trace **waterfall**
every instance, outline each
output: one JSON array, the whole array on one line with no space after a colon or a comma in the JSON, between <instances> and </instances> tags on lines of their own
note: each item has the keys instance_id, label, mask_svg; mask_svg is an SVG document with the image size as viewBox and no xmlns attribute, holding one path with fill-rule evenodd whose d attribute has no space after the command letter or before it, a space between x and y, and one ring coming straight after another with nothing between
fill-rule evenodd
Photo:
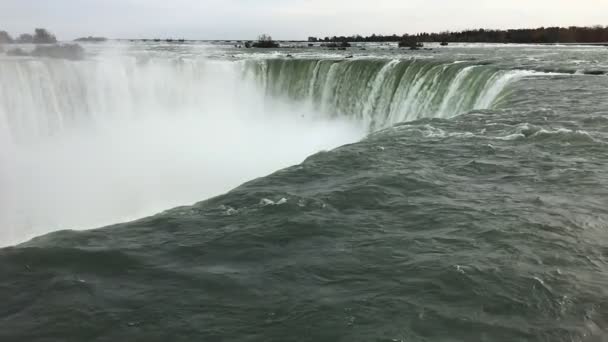
<instances>
[{"instance_id":1,"label":"waterfall","mask_svg":"<svg viewBox=\"0 0 608 342\"><path fill-rule=\"evenodd\" d=\"M334 116L345 116L355 118L369 125L371 130L384 128L400 122L424 118L447 118L476 109L485 109L492 108L507 86L527 73L523 71L501 70L492 66L430 60L393 60L371 59L341 60L323 59L276 59L247 61L247 74L257 81L268 95L282 97L310 104L313 108Z\"/></svg>"}]
</instances>

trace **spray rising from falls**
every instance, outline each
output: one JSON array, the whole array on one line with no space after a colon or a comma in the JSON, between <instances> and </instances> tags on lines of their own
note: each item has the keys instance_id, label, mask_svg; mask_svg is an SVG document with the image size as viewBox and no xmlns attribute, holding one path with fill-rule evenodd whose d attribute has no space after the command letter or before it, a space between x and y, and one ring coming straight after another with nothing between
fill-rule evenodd
<instances>
[{"instance_id":1,"label":"spray rising from falls","mask_svg":"<svg viewBox=\"0 0 608 342\"><path fill-rule=\"evenodd\" d=\"M300 162L312 153L358 140L364 135L364 129L344 120L328 120L304 111L297 112L279 102L268 103L255 86L243 81L241 64L229 62L161 57L144 60L124 56L112 57L107 56L79 62L48 59L0 58L0 190L0 245L13 244L53 230L92 228L150 215L172 207L193 203L229 190L251 179Z\"/></svg>"},{"instance_id":2,"label":"spray rising from falls","mask_svg":"<svg viewBox=\"0 0 608 342\"><path fill-rule=\"evenodd\" d=\"M447 118L476 109L485 109L492 108L506 96L505 89L509 84L527 74L523 71L510 71L497 69L492 66L458 62L444 62L432 60L372 60L368 59L354 60L305 59L268 59L259 61L250 61L248 65L249 74L265 88L267 93L273 96L284 96L292 100L306 102L317 110L334 115L355 118L367 124L370 130L385 128L400 122L432 117Z\"/></svg>"}]
</instances>

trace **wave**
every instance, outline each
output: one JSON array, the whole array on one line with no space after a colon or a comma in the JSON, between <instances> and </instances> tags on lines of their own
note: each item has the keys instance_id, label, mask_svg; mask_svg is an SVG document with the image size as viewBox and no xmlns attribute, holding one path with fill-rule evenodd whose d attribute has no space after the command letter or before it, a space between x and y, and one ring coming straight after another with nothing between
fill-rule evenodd
<instances>
[{"instance_id":1,"label":"wave","mask_svg":"<svg viewBox=\"0 0 608 342\"><path fill-rule=\"evenodd\" d=\"M527 124L521 124L514 130L517 132L513 134L518 134L525 138L530 139L536 142L550 142L573 143L595 143L599 142L591 136L591 134L583 130L574 130L565 128L547 129L538 126Z\"/></svg>"},{"instance_id":2,"label":"wave","mask_svg":"<svg viewBox=\"0 0 608 342\"><path fill-rule=\"evenodd\" d=\"M551 74L557 74L578 75L582 75L601 76L606 75L607 71L603 70L593 69L580 69L566 68L554 67L556 68L548 67L543 68L539 68L535 70L542 73Z\"/></svg>"},{"instance_id":3,"label":"wave","mask_svg":"<svg viewBox=\"0 0 608 342\"><path fill-rule=\"evenodd\" d=\"M527 123L521 123L505 129L491 129L495 123L491 122L486 122L483 129L472 131L460 130L458 126L454 127L449 125L449 121L437 119L426 120L426 119L413 122L404 123L396 125L369 135L369 137L381 135L398 133L401 137L405 136L409 139L427 139L431 140L458 139L476 139L510 141L520 140L529 143L553 143L575 145L599 145L604 144L601 137L595 132L590 132L580 129L570 129L562 127L558 128L547 128L540 126Z\"/></svg>"},{"instance_id":4,"label":"wave","mask_svg":"<svg viewBox=\"0 0 608 342\"><path fill-rule=\"evenodd\" d=\"M277 59L247 61L247 73L259 82L268 95L285 97L292 100L308 103L314 108L334 116L353 117L367 124L371 131L391 126L396 123L424 118L447 118L476 109L488 109L496 105L505 95L505 89L513 82L529 74L529 71L513 70L502 70L489 65L472 64L468 62L455 63L421 59L403 60L361 59L338 60L322 59Z\"/></svg>"}]
</instances>

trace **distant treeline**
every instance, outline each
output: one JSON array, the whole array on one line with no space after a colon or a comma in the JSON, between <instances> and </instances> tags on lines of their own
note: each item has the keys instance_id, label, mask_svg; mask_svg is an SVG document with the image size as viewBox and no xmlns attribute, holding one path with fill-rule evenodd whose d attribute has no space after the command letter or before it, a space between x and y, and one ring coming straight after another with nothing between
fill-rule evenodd
<instances>
[{"instance_id":1,"label":"distant treeline","mask_svg":"<svg viewBox=\"0 0 608 342\"><path fill-rule=\"evenodd\" d=\"M0 30L0 44L24 43L43 44L53 44L58 42L55 36L44 28L36 28L33 35L27 33L19 35L15 40L8 32Z\"/></svg>"},{"instance_id":2,"label":"distant treeline","mask_svg":"<svg viewBox=\"0 0 608 342\"><path fill-rule=\"evenodd\" d=\"M366 37L361 35L318 38L312 36L308 40L312 42L405 42L449 42L472 43L603 43L608 42L608 26L578 27L566 27L568 28L553 27L530 29L490 30L486 29L468 30L456 32L426 33L421 33L413 35L406 34L399 36L395 34L391 35L378 35L374 34Z\"/></svg>"},{"instance_id":3,"label":"distant treeline","mask_svg":"<svg viewBox=\"0 0 608 342\"><path fill-rule=\"evenodd\" d=\"M46 29L42 28L37 28L34 30L34 34L24 33L26 34L21 34L14 39L7 31L0 30L0 44L56 44L58 41L55 35L50 32ZM99 37L89 36L75 39L74 41L79 42L104 42L108 40L108 39L104 37Z\"/></svg>"}]
</instances>

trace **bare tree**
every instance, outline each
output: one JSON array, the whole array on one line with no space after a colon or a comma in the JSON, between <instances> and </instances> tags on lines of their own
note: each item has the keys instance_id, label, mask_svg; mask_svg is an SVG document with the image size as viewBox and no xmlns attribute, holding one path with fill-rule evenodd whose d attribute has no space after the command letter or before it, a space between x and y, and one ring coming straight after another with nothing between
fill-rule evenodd
<instances>
[{"instance_id":1,"label":"bare tree","mask_svg":"<svg viewBox=\"0 0 608 342\"><path fill-rule=\"evenodd\" d=\"M0 44L10 44L14 42L13 38L12 38L8 32L4 31L0 31Z\"/></svg>"},{"instance_id":2,"label":"bare tree","mask_svg":"<svg viewBox=\"0 0 608 342\"><path fill-rule=\"evenodd\" d=\"M265 34L263 34L259 36L258 39L259 42L271 42L273 41L272 36Z\"/></svg>"},{"instance_id":3,"label":"bare tree","mask_svg":"<svg viewBox=\"0 0 608 342\"><path fill-rule=\"evenodd\" d=\"M258 37L258 41L252 44L253 47L258 48L278 48L279 44L274 41L271 36L266 34L263 34Z\"/></svg>"},{"instance_id":4,"label":"bare tree","mask_svg":"<svg viewBox=\"0 0 608 342\"><path fill-rule=\"evenodd\" d=\"M52 44L57 42L57 40L55 36L45 29L43 28L37 28L36 27L35 32L33 39L33 43L38 44Z\"/></svg>"},{"instance_id":5,"label":"bare tree","mask_svg":"<svg viewBox=\"0 0 608 342\"><path fill-rule=\"evenodd\" d=\"M18 37L17 42L20 43L33 43L33 39L34 37L30 34L22 34Z\"/></svg>"}]
</instances>

